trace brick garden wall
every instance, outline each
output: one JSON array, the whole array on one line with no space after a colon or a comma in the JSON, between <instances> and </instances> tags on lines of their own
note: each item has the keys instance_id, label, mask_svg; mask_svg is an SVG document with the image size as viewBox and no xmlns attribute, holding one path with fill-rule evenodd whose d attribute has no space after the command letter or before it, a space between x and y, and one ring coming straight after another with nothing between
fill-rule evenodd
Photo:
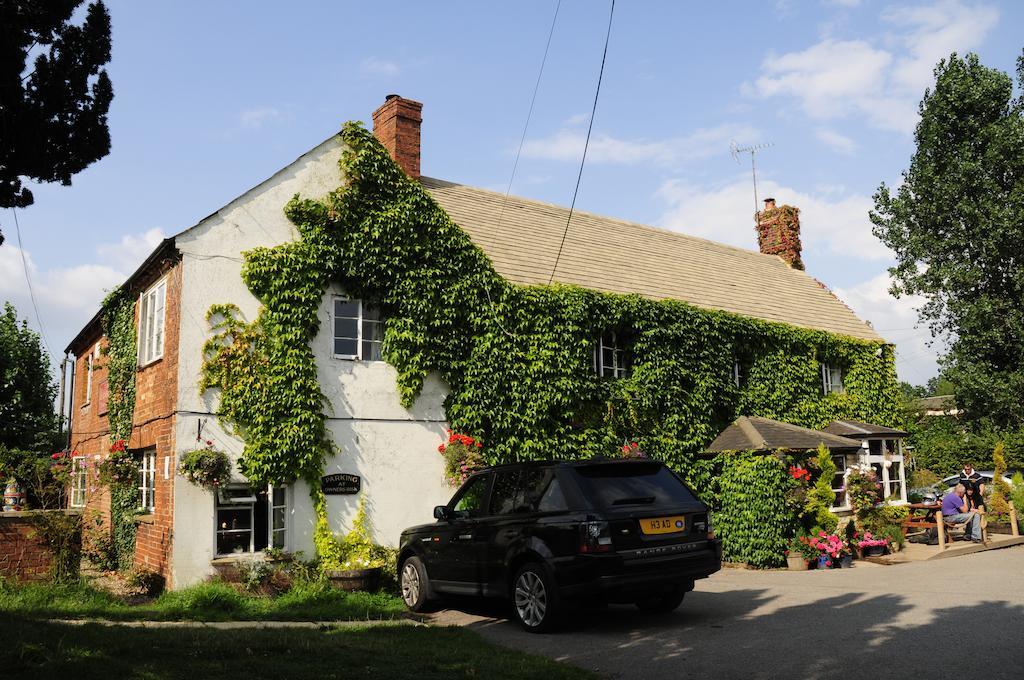
<instances>
[{"instance_id":1,"label":"brick garden wall","mask_svg":"<svg viewBox=\"0 0 1024 680\"><path fill-rule=\"evenodd\" d=\"M53 562L53 553L42 539L37 536L32 518L35 513L31 511L21 512L0 512L0 577L20 581L45 581L50 579Z\"/></svg>"}]
</instances>

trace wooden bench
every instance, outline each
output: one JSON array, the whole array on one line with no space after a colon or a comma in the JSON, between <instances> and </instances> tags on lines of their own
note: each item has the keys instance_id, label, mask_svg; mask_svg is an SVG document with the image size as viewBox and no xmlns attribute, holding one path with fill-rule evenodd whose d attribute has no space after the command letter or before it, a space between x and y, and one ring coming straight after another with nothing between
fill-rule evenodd
<instances>
[{"instance_id":1,"label":"wooden bench","mask_svg":"<svg viewBox=\"0 0 1024 680\"><path fill-rule=\"evenodd\" d=\"M941 551L947 548L947 540L951 544L955 535L964 536L968 522L948 523L944 521L938 521L936 517L941 517L941 504L914 503L909 505L911 514L901 524L907 536L914 534L906 533L906 529L924 529L923 533L934 528L937 534L938 541ZM982 542L988 544L987 524L986 515L980 515ZM913 514L917 510L924 510L924 516Z\"/></svg>"}]
</instances>

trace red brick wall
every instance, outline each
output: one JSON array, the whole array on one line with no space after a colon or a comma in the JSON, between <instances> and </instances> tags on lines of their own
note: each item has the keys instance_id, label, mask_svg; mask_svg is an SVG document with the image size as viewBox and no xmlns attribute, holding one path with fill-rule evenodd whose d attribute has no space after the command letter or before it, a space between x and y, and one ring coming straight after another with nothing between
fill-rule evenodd
<instances>
[{"instance_id":1,"label":"red brick wall","mask_svg":"<svg viewBox=\"0 0 1024 680\"><path fill-rule=\"evenodd\" d=\"M129 450L137 452L152 448L156 450L155 508L152 514L139 519L137 530L135 564L160 572L171 585L170 563L173 535L173 486L176 468L174 430L177 393L177 375L181 271L178 260L164 260L139 279L132 292L136 296L166 276L167 286L165 306L164 349L162 358L140 368L136 375L136 398L132 432L128 442ZM86 523L90 522L90 512L98 512L109 522L109 492L98 484L95 475L97 456L107 457L111 443L107 416L99 407L100 384L106 380L105 360L101 358L93 372L92 403L85 405L87 370L85 355L100 338L98 329L95 337L75 351L80 353L75 370L75 404L72 416L72 449L79 455L88 456L89 474ZM138 328L138 307L136 303L136 328Z\"/></svg>"},{"instance_id":2,"label":"red brick wall","mask_svg":"<svg viewBox=\"0 0 1024 680\"><path fill-rule=\"evenodd\" d=\"M53 553L42 539L36 535L36 531L31 519L33 512L2 512L0 516L0 577L21 581L44 581L49 579L53 560Z\"/></svg>"}]
</instances>

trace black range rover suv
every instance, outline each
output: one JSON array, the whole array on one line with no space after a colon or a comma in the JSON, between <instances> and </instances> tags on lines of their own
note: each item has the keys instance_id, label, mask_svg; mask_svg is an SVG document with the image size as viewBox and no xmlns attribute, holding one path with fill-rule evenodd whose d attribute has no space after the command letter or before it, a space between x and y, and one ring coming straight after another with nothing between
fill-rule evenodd
<instances>
[{"instance_id":1,"label":"black range rover suv","mask_svg":"<svg viewBox=\"0 0 1024 680\"><path fill-rule=\"evenodd\" d=\"M549 462L522 463L488 468L469 477L447 505L434 508L435 523L408 528L401 534L398 573L403 599L412 611L421 611L445 594L511 597L514 614L526 631L543 632L556 626L567 606L576 603L601 602L635 603L643 611L666 612L677 608L696 580L708 576L721 568L721 542L714 537L708 508L663 463L644 460Z\"/></svg>"}]
</instances>

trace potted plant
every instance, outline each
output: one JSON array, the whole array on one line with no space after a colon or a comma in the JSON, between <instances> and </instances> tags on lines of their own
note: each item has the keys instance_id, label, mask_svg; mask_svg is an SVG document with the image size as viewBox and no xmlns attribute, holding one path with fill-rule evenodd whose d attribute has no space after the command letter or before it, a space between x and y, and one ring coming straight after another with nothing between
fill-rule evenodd
<instances>
[{"instance_id":1,"label":"potted plant","mask_svg":"<svg viewBox=\"0 0 1024 680\"><path fill-rule=\"evenodd\" d=\"M863 535L855 534L854 539L854 544L859 550L863 557L876 557L885 554L889 543L887 539L874 536L869 532L865 532Z\"/></svg>"},{"instance_id":2,"label":"potted plant","mask_svg":"<svg viewBox=\"0 0 1024 680\"><path fill-rule=\"evenodd\" d=\"M351 531L338 541L336 556L332 561L321 566L327 578L334 586L347 591L376 591L379 587L383 568L387 562L382 549L373 543L370 538L365 508L365 495L360 501Z\"/></svg>"},{"instance_id":3,"label":"potted plant","mask_svg":"<svg viewBox=\"0 0 1024 680\"><path fill-rule=\"evenodd\" d=\"M787 560L788 570L797 571L807 570L810 562L816 561L820 552L811 546L809 537L805 535L800 535L792 539L785 553Z\"/></svg>"},{"instance_id":4,"label":"potted plant","mask_svg":"<svg viewBox=\"0 0 1024 680\"><path fill-rule=\"evenodd\" d=\"M220 485L230 479L231 469L231 462L226 453L215 449L212 441L207 440L204 447L193 450L183 454L179 463L178 472L194 485L213 491L217 489Z\"/></svg>"},{"instance_id":5,"label":"potted plant","mask_svg":"<svg viewBox=\"0 0 1024 680\"><path fill-rule=\"evenodd\" d=\"M843 538L836 534L829 534L820 530L816 536L811 536L809 540L810 546L816 551L818 568L839 568L852 566L852 556L849 545Z\"/></svg>"}]
</instances>

